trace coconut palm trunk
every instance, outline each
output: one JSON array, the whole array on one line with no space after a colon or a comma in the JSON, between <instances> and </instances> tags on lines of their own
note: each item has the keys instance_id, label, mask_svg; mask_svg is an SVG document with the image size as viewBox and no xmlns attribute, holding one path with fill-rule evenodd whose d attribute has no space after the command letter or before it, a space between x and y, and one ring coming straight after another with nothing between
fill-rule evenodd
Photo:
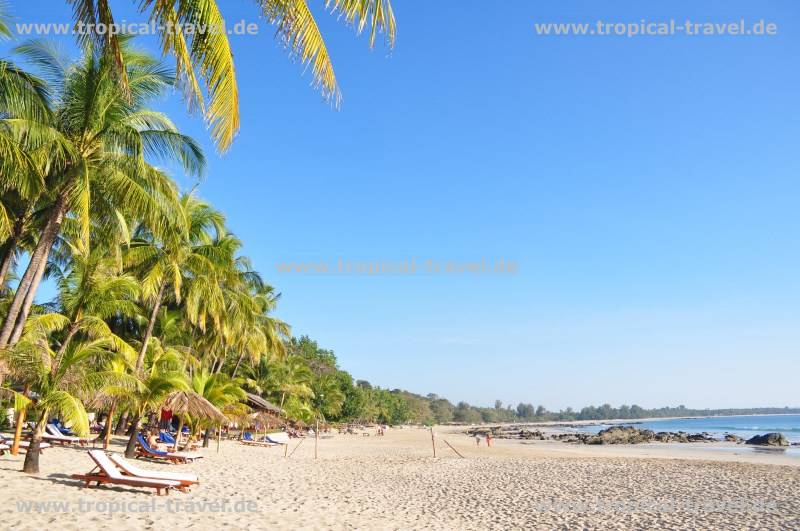
<instances>
[{"instance_id":1,"label":"coconut palm trunk","mask_svg":"<svg viewBox=\"0 0 800 531\"><path fill-rule=\"evenodd\" d=\"M245 354L243 351L239 356L237 360L237 362L232 372L231 377L235 378L239 368L243 360Z\"/></svg>"},{"instance_id":2,"label":"coconut palm trunk","mask_svg":"<svg viewBox=\"0 0 800 531\"><path fill-rule=\"evenodd\" d=\"M138 430L141 418L141 414L138 414L132 419L130 433L125 452L125 457L130 458L134 458L136 454L136 447Z\"/></svg>"},{"instance_id":3,"label":"coconut palm trunk","mask_svg":"<svg viewBox=\"0 0 800 531\"><path fill-rule=\"evenodd\" d=\"M4 253L0 262L0 289L4 285L8 272L13 261L14 255L16 251L16 246L17 242L15 236L11 236L6 242L4 246Z\"/></svg>"},{"instance_id":4,"label":"coconut palm trunk","mask_svg":"<svg viewBox=\"0 0 800 531\"><path fill-rule=\"evenodd\" d=\"M42 441L49 414L49 410L45 409L41 414L35 428L26 453L23 468L23 472L31 474L39 473L39 464L40 444Z\"/></svg>"},{"instance_id":5,"label":"coconut palm trunk","mask_svg":"<svg viewBox=\"0 0 800 531\"><path fill-rule=\"evenodd\" d=\"M115 402L112 402L108 412L104 428L103 435L104 441L103 446L104 450L109 448L111 435L112 431L112 425L113 417L115 409Z\"/></svg>"},{"instance_id":6,"label":"coconut palm trunk","mask_svg":"<svg viewBox=\"0 0 800 531\"><path fill-rule=\"evenodd\" d=\"M126 432L129 414L128 411L124 411L121 415L114 430L114 435L124 435Z\"/></svg>"},{"instance_id":7,"label":"coconut palm trunk","mask_svg":"<svg viewBox=\"0 0 800 531\"><path fill-rule=\"evenodd\" d=\"M141 370L149 341L152 336L159 309L161 305L166 283L162 282L160 286L153 306L145 333L142 340L141 348L136 361L136 370L137 374Z\"/></svg>"},{"instance_id":8,"label":"coconut palm trunk","mask_svg":"<svg viewBox=\"0 0 800 531\"><path fill-rule=\"evenodd\" d=\"M26 221L30 214L30 208L25 214L17 218L15 222L10 236L3 245L4 253L0 263L0 289L4 284L14 259L19 241L25 230Z\"/></svg>"},{"instance_id":9,"label":"coconut palm trunk","mask_svg":"<svg viewBox=\"0 0 800 531\"><path fill-rule=\"evenodd\" d=\"M43 275L51 249L60 231L67 207L66 198L66 193L62 192L58 195L49 218L30 260L27 268L19 284L13 300L9 308L6 319L0 332L0 349L14 344L12 334L18 339L22 331L35 295Z\"/></svg>"},{"instance_id":10,"label":"coconut palm trunk","mask_svg":"<svg viewBox=\"0 0 800 531\"><path fill-rule=\"evenodd\" d=\"M73 320L72 324L70 324L67 335L63 341L57 352L55 361L53 367L57 368L60 363L62 358L68 347L71 341L79 330L79 326L75 320Z\"/></svg>"}]
</instances>

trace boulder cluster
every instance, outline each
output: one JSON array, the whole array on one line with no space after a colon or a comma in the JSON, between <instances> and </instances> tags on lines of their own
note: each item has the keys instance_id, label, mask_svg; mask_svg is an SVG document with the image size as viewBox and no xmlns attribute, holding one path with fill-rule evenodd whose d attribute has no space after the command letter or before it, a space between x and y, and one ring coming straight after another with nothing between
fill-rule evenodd
<instances>
[{"instance_id":1,"label":"boulder cluster","mask_svg":"<svg viewBox=\"0 0 800 531\"><path fill-rule=\"evenodd\" d=\"M647 429L642 429L631 426L613 426L602 430L595 434L583 433L579 432L554 434L549 436L539 430L533 430L524 426L514 425L504 426L484 426L472 428L467 431L467 435L484 437L488 434L497 439L546 440L553 440L562 442L597 445L608 444L634 444L654 442L675 443L714 442L718 440L712 435L706 432L699 433L675 432L661 431L657 432ZM735 434L725 434L724 441L754 445L782 447L789 446L789 442L783 434L777 433L769 433L753 437L746 441Z\"/></svg>"},{"instance_id":2,"label":"boulder cluster","mask_svg":"<svg viewBox=\"0 0 800 531\"><path fill-rule=\"evenodd\" d=\"M630 426L615 426L602 430L596 434L564 434L553 436L554 439L569 442L579 442L585 444L635 444L653 442L678 442L682 443L699 442L712 442L716 440L713 436L707 433L665 432L656 432L646 429L641 429Z\"/></svg>"},{"instance_id":3,"label":"boulder cluster","mask_svg":"<svg viewBox=\"0 0 800 531\"><path fill-rule=\"evenodd\" d=\"M754 436L746 441L747 444L765 446L775 446L782 447L789 446L789 441L783 434L779 433L766 433L768 434Z\"/></svg>"}]
</instances>

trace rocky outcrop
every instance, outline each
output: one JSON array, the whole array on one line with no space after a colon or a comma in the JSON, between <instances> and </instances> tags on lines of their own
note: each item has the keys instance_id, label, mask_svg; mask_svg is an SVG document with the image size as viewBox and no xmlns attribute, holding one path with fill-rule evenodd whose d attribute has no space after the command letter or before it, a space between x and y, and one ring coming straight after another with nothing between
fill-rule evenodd
<instances>
[{"instance_id":1,"label":"rocky outcrop","mask_svg":"<svg viewBox=\"0 0 800 531\"><path fill-rule=\"evenodd\" d=\"M568 443L600 445L607 444L635 444L653 442L678 443L713 442L717 440L710 434L706 432L698 433L674 432L655 432L651 430L637 428L633 426L613 426L600 431L596 434L578 432L564 433L559 433L548 436L540 430L520 425L506 425L504 426L482 426L469 429L466 433L471 436L485 437L488 433L497 439L540 440L551 440Z\"/></svg>"},{"instance_id":2,"label":"rocky outcrop","mask_svg":"<svg viewBox=\"0 0 800 531\"><path fill-rule=\"evenodd\" d=\"M645 429L639 429L632 426L613 426L599 432L595 435L576 433L570 433L554 435L550 439L566 442L600 445L605 444L635 444L653 442L677 442L681 443L702 442L712 442L716 440L713 436L705 432L701 433L669 432L655 432Z\"/></svg>"},{"instance_id":3,"label":"rocky outcrop","mask_svg":"<svg viewBox=\"0 0 800 531\"><path fill-rule=\"evenodd\" d=\"M589 436L588 434L580 433L561 433L557 434L551 435L551 439L562 442L571 443L584 443Z\"/></svg>"},{"instance_id":4,"label":"rocky outcrop","mask_svg":"<svg viewBox=\"0 0 800 531\"><path fill-rule=\"evenodd\" d=\"M746 441L749 445L771 446L784 447L790 445L788 440L782 433L766 433L768 434L754 436Z\"/></svg>"},{"instance_id":5,"label":"rocky outcrop","mask_svg":"<svg viewBox=\"0 0 800 531\"><path fill-rule=\"evenodd\" d=\"M717 440L710 434L706 432L698 433L688 433L680 431L682 432L657 432L654 439L660 442L677 442L681 443L702 442L713 442Z\"/></svg>"},{"instance_id":6,"label":"rocky outcrop","mask_svg":"<svg viewBox=\"0 0 800 531\"><path fill-rule=\"evenodd\" d=\"M631 426L615 426L602 430L595 435L588 438L584 444L635 444L649 442L654 439L655 434L652 430L642 429L638 429Z\"/></svg>"},{"instance_id":7,"label":"rocky outcrop","mask_svg":"<svg viewBox=\"0 0 800 531\"><path fill-rule=\"evenodd\" d=\"M466 433L471 436L478 436L483 437L490 433L494 439L512 439L535 440L544 440L547 438L545 434L538 430L532 430L519 426L510 425L508 426L486 426L471 428Z\"/></svg>"},{"instance_id":8,"label":"rocky outcrop","mask_svg":"<svg viewBox=\"0 0 800 531\"><path fill-rule=\"evenodd\" d=\"M744 442L744 439L734 434L725 434L724 439L724 441L729 442L734 442L738 444Z\"/></svg>"}]
</instances>

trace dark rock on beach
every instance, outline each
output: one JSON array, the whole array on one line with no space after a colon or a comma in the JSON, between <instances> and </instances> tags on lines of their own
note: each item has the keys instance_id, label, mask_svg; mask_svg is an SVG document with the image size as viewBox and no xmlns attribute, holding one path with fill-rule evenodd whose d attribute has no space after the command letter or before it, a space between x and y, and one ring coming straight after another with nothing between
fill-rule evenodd
<instances>
[{"instance_id":1,"label":"dark rock on beach","mask_svg":"<svg viewBox=\"0 0 800 531\"><path fill-rule=\"evenodd\" d=\"M584 444L635 444L652 441L655 437L655 433L651 430L643 429L638 429L631 426L615 426L602 430L596 435L588 438Z\"/></svg>"},{"instance_id":2,"label":"dark rock on beach","mask_svg":"<svg viewBox=\"0 0 800 531\"><path fill-rule=\"evenodd\" d=\"M545 440L547 438L544 433L538 430L532 430L519 426L510 425L512 426L495 426L487 427L485 426L472 428L466 431L469 436L476 436L483 437L490 433L493 438L501 439Z\"/></svg>"},{"instance_id":3,"label":"dark rock on beach","mask_svg":"<svg viewBox=\"0 0 800 531\"><path fill-rule=\"evenodd\" d=\"M717 441L712 435L706 432L700 433L673 432L655 432L651 430L637 428L633 426L613 426L600 431L596 434L592 434L580 432L559 433L548 436L540 430L520 425L506 425L504 426L483 426L471 428L465 432L471 436L484 437L488 434L497 439L538 440L551 440L568 443L600 445L605 444L635 444L653 442L675 443L712 442Z\"/></svg>"},{"instance_id":4,"label":"dark rock on beach","mask_svg":"<svg viewBox=\"0 0 800 531\"><path fill-rule=\"evenodd\" d=\"M789 441L782 433L768 433L767 434L755 436L747 440L747 444L765 446L777 446L782 447L789 446Z\"/></svg>"},{"instance_id":5,"label":"dark rock on beach","mask_svg":"<svg viewBox=\"0 0 800 531\"><path fill-rule=\"evenodd\" d=\"M645 429L639 429L632 426L613 426L599 432L595 435L576 433L552 435L551 439L566 442L573 442L587 444L635 444L653 442L677 442L681 443L702 442L712 442L717 440L708 433L697 433L691 434L683 432L655 432Z\"/></svg>"}]
</instances>

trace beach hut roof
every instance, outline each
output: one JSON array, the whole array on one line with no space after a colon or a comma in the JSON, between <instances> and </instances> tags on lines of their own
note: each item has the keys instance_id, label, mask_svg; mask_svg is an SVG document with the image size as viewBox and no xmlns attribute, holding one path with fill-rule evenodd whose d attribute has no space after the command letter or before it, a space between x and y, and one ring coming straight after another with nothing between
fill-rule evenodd
<instances>
[{"instance_id":1,"label":"beach hut roof","mask_svg":"<svg viewBox=\"0 0 800 531\"><path fill-rule=\"evenodd\" d=\"M251 393L247 393L247 403L254 409L266 411L281 415L285 412L279 407L259 396Z\"/></svg>"}]
</instances>

